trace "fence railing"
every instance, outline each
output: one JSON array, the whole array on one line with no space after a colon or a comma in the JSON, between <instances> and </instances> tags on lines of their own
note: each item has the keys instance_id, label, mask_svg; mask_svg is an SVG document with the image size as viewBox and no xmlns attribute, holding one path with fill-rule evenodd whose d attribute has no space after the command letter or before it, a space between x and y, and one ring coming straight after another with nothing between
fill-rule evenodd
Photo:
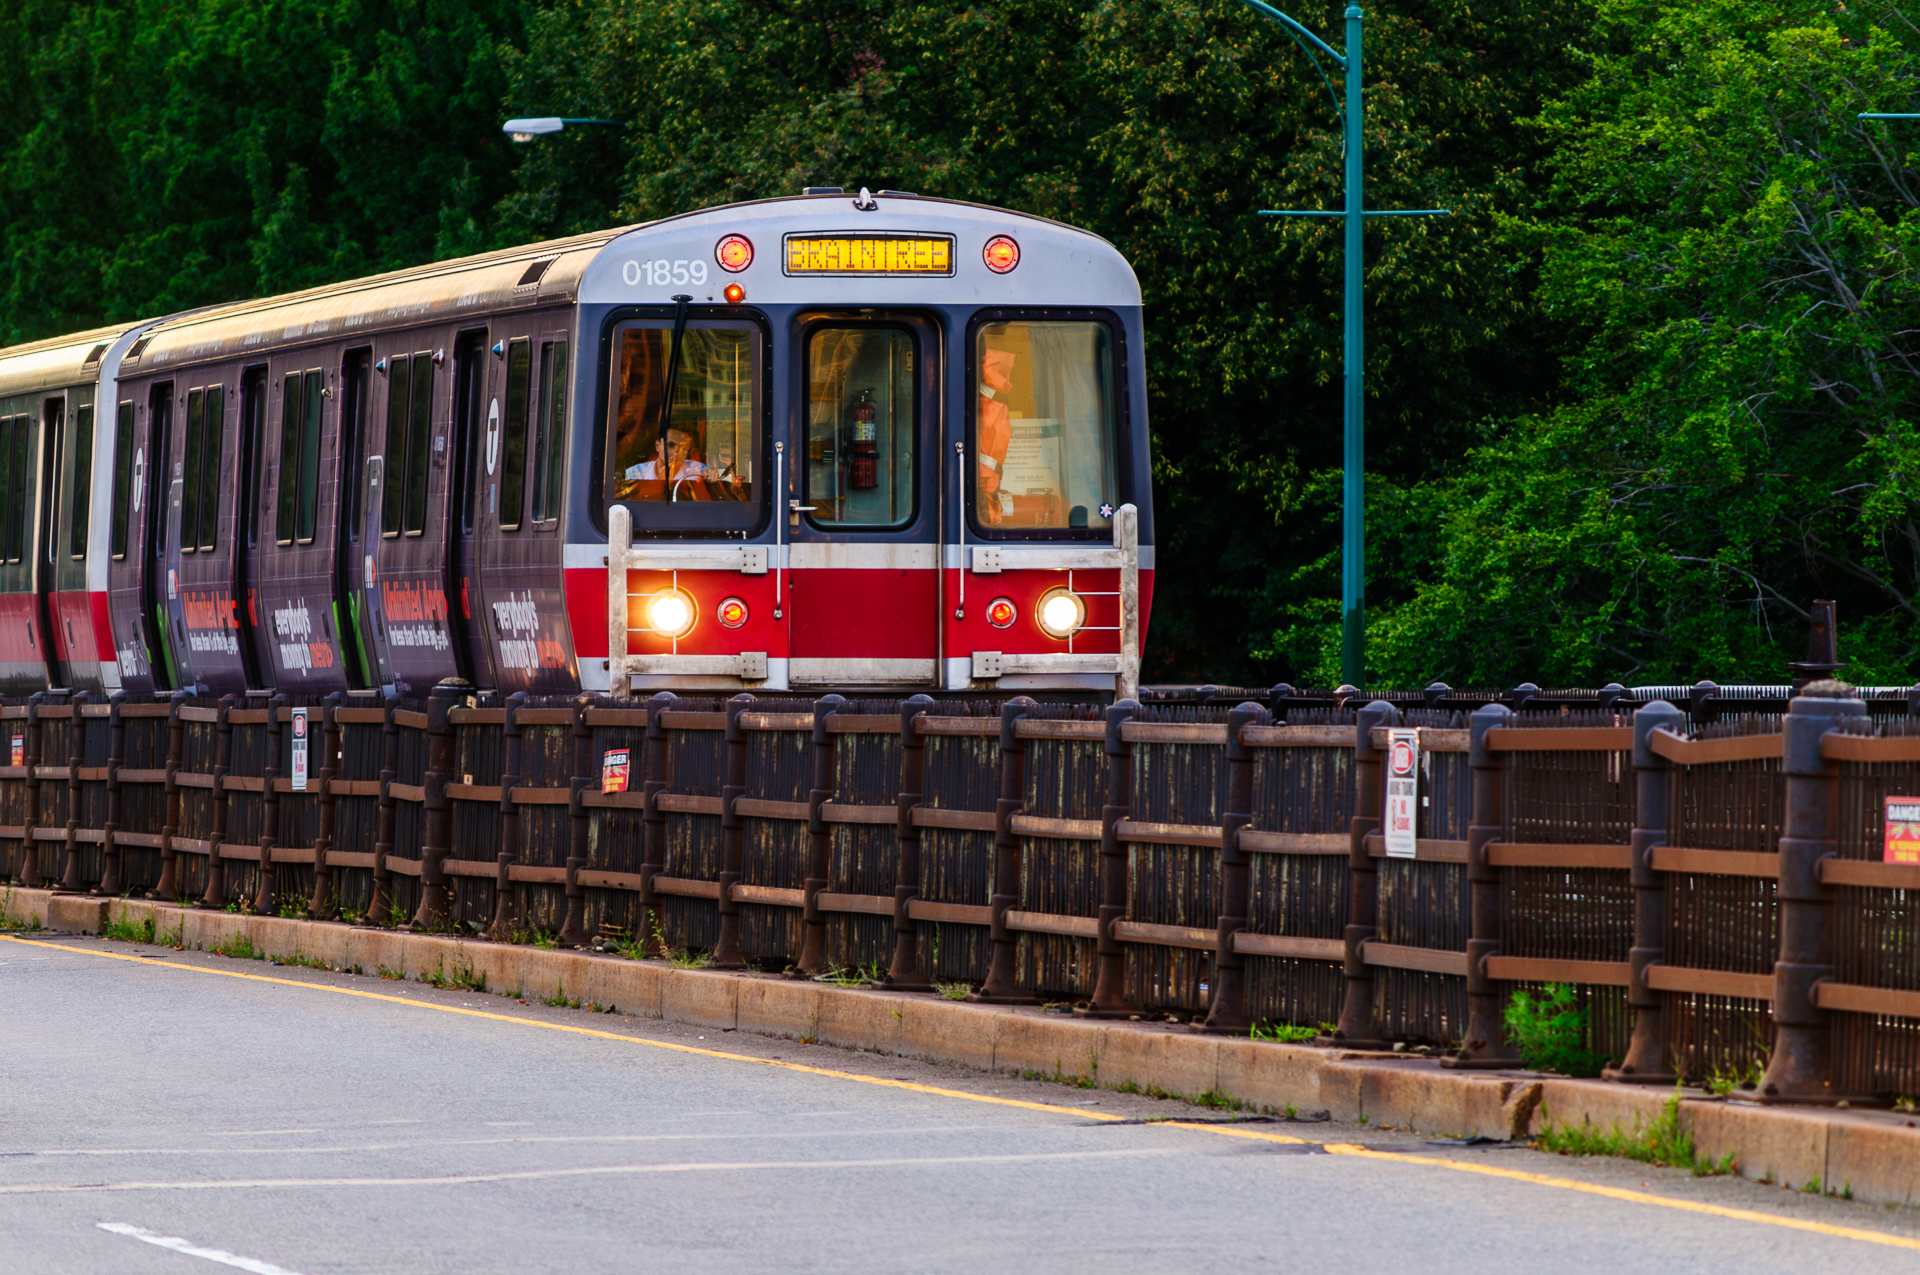
<instances>
[{"instance_id":1,"label":"fence railing","mask_svg":"<svg viewBox=\"0 0 1920 1275\"><path fill-rule=\"evenodd\" d=\"M1089 1017L1175 1016L1206 1032L1244 1035L1259 1024L1307 1024L1349 1048L1436 1043L1455 1067L1515 1067L1502 1016L1515 989L1569 983L1587 1010L1589 1044L1624 1082L1745 1078L1763 1101L1862 1101L1920 1094L1920 863L1886 861L1887 798L1920 797L1920 730L1903 698L1824 684L1734 713L1719 703L1513 697L1465 712L1432 695L1343 702L1275 694L1263 702L1086 705L1007 700L689 699L482 702L450 683L419 704L178 697L147 702L41 695L0 709L0 871L22 885L574 946L598 942L640 955L703 952L717 968L759 967L808 977L855 969L896 990L964 981L984 1003L1066 1002ZM1416 758L1407 837L1383 824L1390 752L1404 742Z\"/></svg>"}]
</instances>

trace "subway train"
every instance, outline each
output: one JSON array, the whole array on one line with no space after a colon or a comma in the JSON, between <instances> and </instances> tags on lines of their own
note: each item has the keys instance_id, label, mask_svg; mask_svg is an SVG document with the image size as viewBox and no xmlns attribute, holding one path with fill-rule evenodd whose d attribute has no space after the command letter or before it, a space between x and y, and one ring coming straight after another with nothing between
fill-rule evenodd
<instances>
[{"instance_id":1,"label":"subway train","mask_svg":"<svg viewBox=\"0 0 1920 1275\"><path fill-rule=\"evenodd\" d=\"M1140 287L1126 259L1103 238L1038 216L898 192L808 191L0 350L0 690L420 695L447 678L497 692L1053 691L1100 697L1132 690L1152 594L1153 538Z\"/></svg>"}]
</instances>

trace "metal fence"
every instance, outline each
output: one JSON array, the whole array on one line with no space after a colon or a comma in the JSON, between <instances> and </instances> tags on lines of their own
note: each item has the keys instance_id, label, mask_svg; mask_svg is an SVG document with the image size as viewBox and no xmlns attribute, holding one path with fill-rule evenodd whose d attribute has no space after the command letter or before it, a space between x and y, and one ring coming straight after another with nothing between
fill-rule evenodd
<instances>
[{"instance_id":1,"label":"metal fence","mask_svg":"<svg viewBox=\"0 0 1920 1275\"><path fill-rule=\"evenodd\" d=\"M1304 1024L1351 1048L1433 1043L1455 1067L1517 1066L1501 1020L1514 989L1571 983L1587 1012L1589 1043L1627 1083L1746 1077L1763 1101L1862 1101L1920 1094L1920 864L1885 862L1886 798L1920 795L1920 696L1815 683L1811 688L1670 688L1666 699L1624 691L1461 695L1441 687L1365 700L1353 692L1197 692L1101 706L1004 699L601 699L482 701L452 683L417 701L59 697L0 707L0 871L18 884L573 946L597 942L644 955L703 952L718 966L811 975L858 970L897 990L964 981L984 1003L1066 1002L1090 1017L1176 1016L1203 1031L1244 1035L1258 1024ZM1383 767L1396 730L1416 732L1418 770L1412 836L1404 844L1382 834Z\"/></svg>"}]
</instances>

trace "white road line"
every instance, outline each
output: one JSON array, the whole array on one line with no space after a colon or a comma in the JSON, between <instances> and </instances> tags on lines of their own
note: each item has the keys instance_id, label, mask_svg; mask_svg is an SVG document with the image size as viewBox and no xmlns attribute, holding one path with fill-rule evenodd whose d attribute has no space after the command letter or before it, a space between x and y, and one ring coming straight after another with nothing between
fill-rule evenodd
<instances>
[{"instance_id":1,"label":"white road line","mask_svg":"<svg viewBox=\"0 0 1920 1275\"><path fill-rule=\"evenodd\" d=\"M907 1158L754 1162L690 1162L621 1165L404 1178L400 1177L274 1178L247 1179L60 1183L0 1186L0 1196L150 1191L189 1191L233 1189L441 1186L561 1179L574 1177L668 1173L771 1171L817 1171L843 1169L936 1167L1159 1157L1191 1153L1169 1147L1102 1151Z\"/></svg>"},{"instance_id":2,"label":"white road line","mask_svg":"<svg viewBox=\"0 0 1920 1275\"><path fill-rule=\"evenodd\" d=\"M198 1257L251 1272L255 1275L298 1275L298 1273L268 1262L198 1245L180 1237L162 1235L128 1223L101 1222L95 1224L99 1229L137 1239L150 1244L188 1255Z\"/></svg>"}]
</instances>

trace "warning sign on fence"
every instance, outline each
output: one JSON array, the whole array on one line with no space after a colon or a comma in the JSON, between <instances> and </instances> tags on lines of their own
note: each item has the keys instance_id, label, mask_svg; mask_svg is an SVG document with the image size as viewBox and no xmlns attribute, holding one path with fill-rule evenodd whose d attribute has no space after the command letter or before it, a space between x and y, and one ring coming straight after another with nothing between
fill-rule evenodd
<instances>
[{"instance_id":1,"label":"warning sign on fence","mask_svg":"<svg viewBox=\"0 0 1920 1275\"><path fill-rule=\"evenodd\" d=\"M290 772L290 788L294 791L306 791L308 786L309 758L308 709L303 707L291 709Z\"/></svg>"},{"instance_id":2,"label":"warning sign on fence","mask_svg":"<svg viewBox=\"0 0 1920 1275\"><path fill-rule=\"evenodd\" d=\"M1920 864L1920 797L1902 797L1890 796L1885 798L1883 862Z\"/></svg>"},{"instance_id":3,"label":"warning sign on fence","mask_svg":"<svg viewBox=\"0 0 1920 1275\"><path fill-rule=\"evenodd\" d=\"M607 750L603 756L603 765L602 788L603 793L625 792L628 788L630 750L626 749Z\"/></svg>"},{"instance_id":4,"label":"warning sign on fence","mask_svg":"<svg viewBox=\"0 0 1920 1275\"><path fill-rule=\"evenodd\" d=\"M1385 790L1385 850L1388 857L1416 858L1416 813L1418 802L1418 730L1414 728L1393 728L1388 730L1388 763Z\"/></svg>"}]
</instances>

